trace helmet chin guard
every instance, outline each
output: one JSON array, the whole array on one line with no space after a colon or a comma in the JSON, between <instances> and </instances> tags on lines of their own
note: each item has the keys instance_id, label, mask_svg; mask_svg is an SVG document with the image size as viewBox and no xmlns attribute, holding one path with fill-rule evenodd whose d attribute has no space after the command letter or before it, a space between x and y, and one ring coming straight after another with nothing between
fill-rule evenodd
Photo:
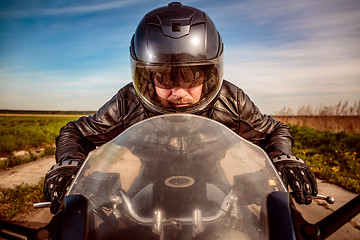
<instances>
[{"instance_id":1,"label":"helmet chin guard","mask_svg":"<svg viewBox=\"0 0 360 240\"><path fill-rule=\"evenodd\" d=\"M146 14L140 22L131 40L130 50L132 75L134 87L141 101L148 110L154 114L171 113L197 113L205 111L209 108L216 99L220 90L222 84L223 70L223 45L222 40L214 24L204 11L183 5L174 1L167 6L158 8ZM171 97L168 99L160 97L159 93L168 90L181 88L189 92L196 87L201 88L201 95L190 100L179 100L181 103L185 101L187 104L180 104L174 103Z\"/></svg>"}]
</instances>

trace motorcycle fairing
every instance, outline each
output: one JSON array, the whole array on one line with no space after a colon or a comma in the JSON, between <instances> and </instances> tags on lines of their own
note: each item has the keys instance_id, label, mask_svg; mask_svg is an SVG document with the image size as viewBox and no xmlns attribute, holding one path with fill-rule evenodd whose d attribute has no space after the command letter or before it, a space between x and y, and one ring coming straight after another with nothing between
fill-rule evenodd
<instances>
[{"instance_id":1,"label":"motorcycle fairing","mask_svg":"<svg viewBox=\"0 0 360 240\"><path fill-rule=\"evenodd\" d=\"M89 212L97 215L91 224L95 228L100 228L104 217L101 212L106 212L112 222L111 231L124 231L124 229L138 227L149 231L165 239L186 239L186 237L198 238L212 231L235 236L246 236L253 239L268 239L268 228L266 198L273 191L287 192L266 153L259 147L245 140L220 123L200 116L184 114L169 114L148 119L132 126L110 142L97 149L90 154L79 171L67 195L82 194L89 199Z\"/></svg>"}]
</instances>

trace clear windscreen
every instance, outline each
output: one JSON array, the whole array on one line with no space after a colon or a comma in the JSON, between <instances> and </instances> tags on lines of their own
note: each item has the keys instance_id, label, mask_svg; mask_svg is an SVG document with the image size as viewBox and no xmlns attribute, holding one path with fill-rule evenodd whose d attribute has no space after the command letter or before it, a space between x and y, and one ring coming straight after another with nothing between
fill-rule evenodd
<instances>
[{"instance_id":1,"label":"clear windscreen","mask_svg":"<svg viewBox=\"0 0 360 240\"><path fill-rule=\"evenodd\" d=\"M286 191L269 158L262 149L240 137L223 125L210 119L188 114L169 114L148 119L129 128L113 140L92 152L83 165L69 190L68 195L81 194L89 199L89 214L94 228L98 229L103 225L109 225L107 235L116 232L119 236L128 228L137 228L164 239L210 239L209 235L217 234L223 239L268 239L268 230L266 200L268 194L274 191ZM102 230L101 234L107 231Z\"/></svg>"}]
</instances>

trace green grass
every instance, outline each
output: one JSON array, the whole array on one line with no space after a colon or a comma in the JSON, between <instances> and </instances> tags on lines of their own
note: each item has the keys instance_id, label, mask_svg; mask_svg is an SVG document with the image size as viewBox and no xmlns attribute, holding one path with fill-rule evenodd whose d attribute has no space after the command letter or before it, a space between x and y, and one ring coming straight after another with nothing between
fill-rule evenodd
<instances>
[{"instance_id":1,"label":"green grass","mask_svg":"<svg viewBox=\"0 0 360 240\"><path fill-rule=\"evenodd\" d=\"M42 178L36 186L30 186L26 184L22 184L10 189L1 189L0 194L0 219L5 220L10 220L14 216L23 211L31 207L35 203L43 201L43 186L44 178Z\"/></svg>"},{"instance_id":2,"label":"green grass","mask_svg":"<svg viewBox=\"0 0 360 240\"><path fill-rule=\"evenodd\" d=\"M0 116L0 156L9 155L14 151L15 151L33 148L37 148L40 146L47 146L54 143L56 138L57 137L62 126L64 126L67 122L78 119L78 116L65 117L55 116Z\"/></svg>"},{"instance_id":3,"label":"green grass","mask_svg":"<svg viewBox=\"0 0 360 240\"><path fill-rule=\"evenodd\" d=\"M294 147L293 149L294 155L304 159L313 171L317 177L331 183L333 183L355 193L360 193L360 135L349 134L344 132L334 133L327 131L321 131L306 127L301 127L297 125L290 125L291 131L294 137Z\"/></svg>"}]
</instances>

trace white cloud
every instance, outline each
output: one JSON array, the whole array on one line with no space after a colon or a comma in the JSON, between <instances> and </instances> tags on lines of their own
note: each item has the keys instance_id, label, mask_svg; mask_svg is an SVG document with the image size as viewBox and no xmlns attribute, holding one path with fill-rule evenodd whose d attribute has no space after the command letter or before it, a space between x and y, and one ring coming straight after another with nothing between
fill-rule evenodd
<instances>
[{"instance_id":1,"label":"white cloud","mask_svg":"<svg viewBox=\"0 0 360 240\"><path fill-rule=\"evenodd\" d=\"M21 72L16 68L0 69L0 109L24 109L47 110L95 110L102 106L109 99L122 87L131 81L130 71L126 71L128 66L124 69L98 69L91 71L83 72L81 74L56 71L52 72Z\"/></svg>"},{"instance_id":2,"label":"white cloud","mask_svg":"<svg viewBox=\"0 0 360 240\"><path fill-rule=\"evenodd\" d=\"M225 57L228 57L225 66L225 77L244 89L250 96L257 100L255 102L264 111L268 113L273 113L278 110L283 106L289 106L295 109L305 104L316 104L314 105L329 103L334 104L341 100L346 100L355 101L359 99L358 95L360 92L360 56L356 58L341 58L337 60L332 58L327 59L320 53L327 50L325 49L312 50L313 48L298 50L299 49L292 50L285 47L284 48L268 49L255 48L245 50L243 49L237 50L231 49Z\"/></svg>"},{"instance_id":3,"label":"white cloud","mask_svg":"<svg viewBox=\"0 0 360 240\"><path fill-rule=\"evenodd\" d=\"M0 17L11 18L25 18L33 16L49 16L60 15L64 14L69 15L76 14L76 15L102 11L124 7L130 4L139 4L146 0L123 0L121 1L113 1L94 4L90 4L75 6L66 7L58 8L40 8L22 10L18 10L6 11L0 12Z\"/></svg>"},{"instance_id":4,"label":"white cloud","mask_svg":"<svg viewBox=\"0 0 360 240\"><path fill-rule=\"evenodd\" d=\"M225 77L243 88L263 111L267 113L273 113L284 106L291 107L295 110L304 104L315 105L321 104L325 105L334 104L341 100L358 101L360 89L360 3L352 1L333 1L275 1L245 1L219 11L218 16L223 22L233 17L241 20L228 22L227 30L237 25L259 26L264 25L270 28L268 32L261 33L264 29L258 29L259 39L255 38L251 44L239 41L233 43L225 46ZM241 32L235 34L230 37L237 35L241 39ZM261 34L269 34L268 41L263 41L268 37Z\"/></svg>"}]
</instances>

